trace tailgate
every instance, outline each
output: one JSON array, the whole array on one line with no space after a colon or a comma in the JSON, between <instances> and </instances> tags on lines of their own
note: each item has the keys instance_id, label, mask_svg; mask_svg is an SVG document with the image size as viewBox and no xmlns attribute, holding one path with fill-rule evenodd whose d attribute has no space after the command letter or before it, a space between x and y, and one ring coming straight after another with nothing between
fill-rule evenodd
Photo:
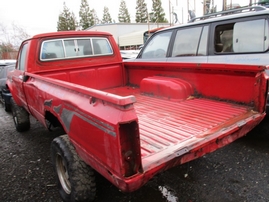
<instances>
[{"instance_id":1,"label":"tailgate","mask_svg":"<svg viewBox=\"0 0 269 202\"><path fill-rule=\"evenodd\" d=\"M177 103L141 95L135 95L138 101L135 105L139 121L142 161L144 171L145 171L188 153L192 153L198 150L203 153L211 152L209 148L205 149L208 151L202 151L204 146L206 147L213 142L215 146L211 145L213 150L223 146L234 140L234 138L230 138L229 142L221 142L222 138L241 129L248 123L256 120L261 121L264 115L253 111L248 107L236 104L201 98L196 98ZM247 133L251 129L248 127L243 133L236 135L236 139ZM183 161L188 161L200 156L197 152L195 155ZM253 128L257 124L252 124Z\"/></svg>"}]
</instances>

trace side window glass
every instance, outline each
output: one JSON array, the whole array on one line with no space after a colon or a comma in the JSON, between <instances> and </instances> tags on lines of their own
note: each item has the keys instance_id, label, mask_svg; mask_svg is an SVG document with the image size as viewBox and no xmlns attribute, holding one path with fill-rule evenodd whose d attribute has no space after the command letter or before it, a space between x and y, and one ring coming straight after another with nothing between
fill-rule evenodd
<instances>
[{"instance_id":1,"label":"side window glass","mask_svg":"<svg viewBox=\"0 0 269 202\"><path fill-rule=\"evenodd\" d=\"M76 47L75 42L72 38L72 40L64 40L65 53L66 57L72 57L77 56L77 52L79 51Z\"/></svg>"},{"instance_id":2,"label":"side window glass","mask_svg":"<svg viewBox=\"0 0 269 202\"><path fill-rule=\"evenodd\" d=\"M64 56L64 52L63 45L61 40L56 40L54 41L47 41L42 44L41 51L41 59L46 59L63 58Z\"/></svg>"},{"instance_id":3,"label":"side window glass","mask_svg":"<svg viewBox=\"0 0 269 202\"><path fill-rule=\"evenodd\" d=\"M268 49L268 22L264 19L258 19L260 20L255 20L243 22L236 23L234 27L233 46L233 50L238 53L243 52L262 52Z\"/></svg>"},{"instance_id":4,"label":"side window glass","mask_svg":"<svg viewBox=\"0 0 269 202\"><path fill-rule=\"evenodd\" d=\"M218 53L229 53L234 52L233 47L233 43L234 27L234 23L230 23L232 24L228 24L217 26L215 30L215 35L214 42L215 52Z\"/></svg>"},{"instance_id":5,"label":"side window glass","mask_svg":"<svg viewBox=\"0 0 269 202\"><path fill-rule=\"evenodd\" d=\"M92 40L94 53L95 55L104 54L110 54L112 53L112 49L110 45L106 39L98 38L94 39L94 37Z\"/></svg>"},{"instance_id":6,"label":"side window glass","mask_svg":"<svg viewBox=\"0 0 269 202\"><path fill-rule=\"evenodd\" d=\"M27 42L26 44L24 44L21 50L18 63L18 69L22 71L26 70L25 69L26 54L28 46Z\"/></svg>"},{"instance_id":7,"label":"side window glass","mask_svg":"<svg viewBox=\"0 0 269 202\"><path fill-rule=\"evenodd\" d=\"M197 28L192 28L180 30L178 30L175 41L172 53L172 57L189 56L196 56L198 47L198 45L202 29L202 27L195 27Z\"/></svg>"},{"instance_id":8,"label":"side window glass","mask_svg":"<svg viewBox=\"0 0 269 202\"><path fill-rule=\"evenodd\" d=\"M208 26L205 26L203 29L202 35L201 37L199 46L198 51L198 56L203 56L207 55L207 51L208 37Z\"/></svg>"},{"instance_id":9,"label":"side window glass","mask_svg":"<svg viewBox=\"0 0 269 202\"><path fill-rule=\"evenodd\" d=\"M77 39L78 48L79 52L78 50L78 56L88 55L92 55L93 53L92 49L91 40L89 39L79 39L78 41Z\"/></svg>"},{"instance_id":10,"label":"side window glass","mask_svg":"<svg viewBox=\"0 0 269 202\"><path fill-rule=\"evenodd\" d=\"M170 40L172 32L173 31L168 31L170 32L162 32L154 35L150 38L150 42L148 43L144 49L142 54L141 57L142 58L146 59L147 58L165 58Z\"/></svg>"}]
</instances>

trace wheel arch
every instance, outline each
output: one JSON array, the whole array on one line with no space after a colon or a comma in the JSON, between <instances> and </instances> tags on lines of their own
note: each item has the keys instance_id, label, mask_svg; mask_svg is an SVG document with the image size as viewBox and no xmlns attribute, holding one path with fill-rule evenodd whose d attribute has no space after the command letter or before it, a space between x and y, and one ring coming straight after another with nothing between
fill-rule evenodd
<instances>
[{"instance_id":1,"label":"wheel arch","mask_svg":"<svg viewBox=\"0 0 269 202\"><path fill-rule=\"evenodd\" d=\"M49 110L46 109L44 115L45 120L46 124L46 127L51 131L52 131L51 128L52 125L55 128L59 127L60 128L64 130L64 133L66 133L65 128L64 129L63 124L59 116L59 115L54 113Z\"/></svg>"}]
</instances>

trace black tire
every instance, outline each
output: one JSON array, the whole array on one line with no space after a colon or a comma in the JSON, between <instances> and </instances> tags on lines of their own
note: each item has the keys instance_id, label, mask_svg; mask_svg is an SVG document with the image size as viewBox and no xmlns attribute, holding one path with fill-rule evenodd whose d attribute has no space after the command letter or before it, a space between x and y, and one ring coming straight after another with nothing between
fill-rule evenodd
<instances>
[{"instance_id":1,"label":"black tire","mask_svg":"<svg viewBox=\"0 0 269 202\"><path fill-rule=\"evenodd\" d=\"M5 109L6 112L10 112L11 110L11 105L6 103L4 103Z\"/></svg>"},{"instance_id":2,"label":"black tire","mask_svg":"<svg viewBox=\"0 0 269 202\"><path fill-rule=\"evenodd\" d=\"M57 175L57 182L59 190L61 197L64 201L93 201L95 197L96 193L96 186L95 179L94 170L81 160L76 152L74 147L69 140L68 135L63 135L54 139L51 144L51 158L54 169Z\"/></svg>"},{"instance_id":3,"label":"black tire","mask_svg":"<svg viewBox=\"0 0 269 202\"><path fill-rule=\"evenodd\" d=\"M4 97L3 99L3 95L2 94L2 99L4 104L5 110L6 112L10 112L11 110L11 104L6 103ZM6 93L10 91L5 88L3 88L2 91L2 93Z\"/></svg>"},{"instance_id":4,"label":"black tire","mask_svg":"<svg viewBox=\"0 0 269 202\"><path fill-rule=\"evenodd\" d=\"M13 119L16 129L18 132L22 132L26 131L30 129L30 122L29 113L22 107L18 106L15 102L13 98L11 98L10 101L11 105L11 109L13 117Z\"/></svg>"}]
</instances>

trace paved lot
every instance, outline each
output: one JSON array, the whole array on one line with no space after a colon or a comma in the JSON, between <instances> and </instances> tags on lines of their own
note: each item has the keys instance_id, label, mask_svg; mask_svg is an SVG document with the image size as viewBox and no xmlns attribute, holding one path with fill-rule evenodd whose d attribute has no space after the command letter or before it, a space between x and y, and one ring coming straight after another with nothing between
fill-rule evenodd
<instances>
[{"instance_id":1,"label":"paved lot","mask_svg":"<svg viewBox=\"0 0 269 202\"><path fill-rule=\"evenodd\" d=\"M166 201L171 202L209 202L213 201L220 202L232 201L239 202L269 202L269 118L267 117L264 121L246 136L219 150L189 163L176 167L157 176L138 191L128 194L122 193L114 186L100 176L97 176L97 195L96 202L116 201L119 202L141 202L145 201L164 202ZM55 176L50 162L49 151L50 143L59 133L59 131L51 132L47 131L44 127L35 120L31 118L31 128L28 132L22 133L16 132L13 123L11 114L5 112L2 105L0 103L0 126L1 130L0 134L0 201L62 201L59 197L55 183Z\"/></svg>"}]
</instances>

